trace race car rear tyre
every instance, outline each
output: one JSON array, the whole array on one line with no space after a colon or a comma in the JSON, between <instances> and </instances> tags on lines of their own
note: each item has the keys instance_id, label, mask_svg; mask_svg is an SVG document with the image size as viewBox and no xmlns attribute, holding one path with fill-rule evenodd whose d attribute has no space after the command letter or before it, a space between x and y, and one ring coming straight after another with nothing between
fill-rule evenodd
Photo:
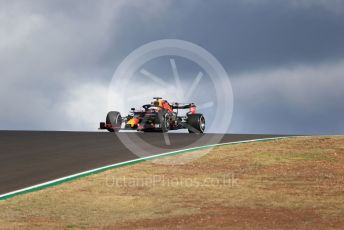
<instances>
[{"instance_id":1,"label":"race car rear tyre","mask_svg":"<svg viewBox=\"0 0 344 230\"><path fill-rule=\"evenodd\" d=\"M188 114L187 117L187 126L189 133L203 133L205 129L205 119L203 115L201 114Z\"/></svg>"},{"instance_id":2,"label":"race car rear tyre","mask_svg":"<svg viewBox=\"0 0 344 230\"><path fill-rule=\"evenodd\" d=\"M111 123L112 128L111 128L106 129L110 132L118 132L120 130L122 122L122 118L120 113L116 111L109 111L106 117L106 125L110 125Z\"/></svg>"}]
</instances>

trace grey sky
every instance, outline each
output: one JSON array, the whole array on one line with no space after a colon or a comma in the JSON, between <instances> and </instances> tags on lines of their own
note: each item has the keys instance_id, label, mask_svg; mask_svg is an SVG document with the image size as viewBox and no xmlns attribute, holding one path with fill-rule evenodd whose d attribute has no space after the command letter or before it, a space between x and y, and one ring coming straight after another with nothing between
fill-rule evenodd
<instances>
[{"instance_id":1,"label":"grey sky","mask_svg":"<svg viewBox=\"0 0 344 230\"><path fill-rule=\"evenodd\" d=\"M36 1L0 1L0 66L1 74L0 95L0 129L79 130L95 130L99 120L103 120L107 110L107 87L116 68L129 53L145 43L160 39L172 38L186 40L199 45L211 52L222 64L229 74L234 89L234 111L230 132L253 133L343 134L344 130L343 112L344 56L344 2L339 0L297 0L284 1L269 0L255 1L251 0L231 1L123 1ZM192 69L185 68L183 74L187 76L193 76ZM156 72L165 72L164 65L157 65Z\"/></svg>"}]
</instances>

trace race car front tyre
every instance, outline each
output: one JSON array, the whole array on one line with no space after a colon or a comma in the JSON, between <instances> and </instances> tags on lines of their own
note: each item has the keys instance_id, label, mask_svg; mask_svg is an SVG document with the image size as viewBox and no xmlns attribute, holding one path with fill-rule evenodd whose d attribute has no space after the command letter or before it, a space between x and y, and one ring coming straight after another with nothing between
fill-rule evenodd
<instances>
[{"instance_id":1,"label":"race car front tyre","mask_svg":"<svg viewBox=\"0 0 344 230\"><path fill-rule=\"evenodd\" d=\"M189 133L204 133L205 127L205 119L203 115L201 114L188 114L187 117L187 126Z\"/></svg>"},{"instance_id":2,"label":"race car front tyre","mask_svg":"<svg viewBox=\"0 0 344 230\"><path fill-rule=\"evenodd\" d=\"M115 111L109 111L106 117L106 125L110 125L113 127L106 129L110 132L118 132L120 130L122 122L122 118L119 112Z\"/></svg>"},{"instance_id":3,"label":"race car front tyre","mask_svg":"<svg viewBox=\"0 0 344 230\"><path fill-rule=\"evenodd\" d=\"M170 127L169 118L169 114L165 111L164 110L160 110L158 113L158 117L161 129L162 132L164 133L168 132L168 131Z\"/></svg>"}]
</instances>

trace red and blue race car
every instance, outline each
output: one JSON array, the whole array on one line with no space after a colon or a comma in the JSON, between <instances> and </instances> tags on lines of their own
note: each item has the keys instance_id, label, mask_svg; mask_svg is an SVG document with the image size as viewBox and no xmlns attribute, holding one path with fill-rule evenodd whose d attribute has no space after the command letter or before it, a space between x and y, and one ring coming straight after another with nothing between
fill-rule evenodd
<instances>
[{"instance_id":1,"label":"red and blue race car","mask_svg":"<svg viewBox=\"0 0 344 230\"><path fill-rule=\"evenodd\" d=\"M160 97L154 97L152 103L143 105L140 109L132 108L128 115L126 117L122 117L119 111L109 111L106 117L106 121L100 123L100 129L104 129L113 132L117 132L120 130L134 130L148 132L156 131L167 132L170 130L184 129L188 129L189 133L203 133L205 129L205 119L202 113L197 113L195 103L170 103ZM190 110L183 116L178 116L178 112L181 108Z\"/></svg>"}]
</instances>

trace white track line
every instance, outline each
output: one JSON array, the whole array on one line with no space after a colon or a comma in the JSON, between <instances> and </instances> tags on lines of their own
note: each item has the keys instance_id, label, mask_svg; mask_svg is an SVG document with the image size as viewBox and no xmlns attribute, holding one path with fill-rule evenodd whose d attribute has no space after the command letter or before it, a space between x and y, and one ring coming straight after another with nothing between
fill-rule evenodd
<instances>
[{"instance_id":1,"label":"white track line","mask_svg":"<svg viewBox=\"0 0 344 230\"><path fill-rule=\"evenodd\" d=\"M246 143L262 141L273 140L288 138L289 137L275 137L271 138L266 138L256 139L241 141L230 142L200 146L196 147L179 150L158 154L146 157L139 158L122 162L104 166L97 168L81 172L64 177L59 178L35 185L17 190L0 195L0 200L6 197L10 196L14 196L21 193L49 186L54 184L60 182L68 181L69 179L78 178L81 176L102 171L108 169L128 164L156 158L182 152L194 151L205 148L209 148L219 146L235 144L242 143Z\"/></svg>"}]
</instances>

